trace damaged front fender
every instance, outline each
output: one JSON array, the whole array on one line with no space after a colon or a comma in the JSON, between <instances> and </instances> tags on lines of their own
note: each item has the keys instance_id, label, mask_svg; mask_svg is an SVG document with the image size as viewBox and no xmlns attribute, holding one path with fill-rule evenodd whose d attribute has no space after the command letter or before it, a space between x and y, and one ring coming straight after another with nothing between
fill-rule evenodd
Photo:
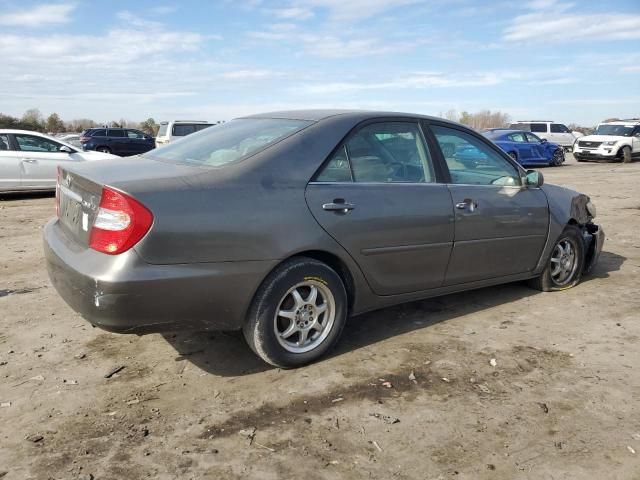
<instances>
[{"instance_id":1,"label":"damaged front fender","mask_svg":"<svg viewBox=\"0 0 640 480\"><path fill-rule=\"evenodd\" d=\"M575 224L583 230L583 239L585 246L585 260L584 273L589 272L596 264L604 243L604 233L601 227L592 222L594 218L590 211L590 198L586 195L573 190L552 184L545 184L541 187L547 196L549 207L549 231L546 244L535 271L536 274L541 273L547 262L559 237L568 224Z\"/></svg>"}]
</instances>

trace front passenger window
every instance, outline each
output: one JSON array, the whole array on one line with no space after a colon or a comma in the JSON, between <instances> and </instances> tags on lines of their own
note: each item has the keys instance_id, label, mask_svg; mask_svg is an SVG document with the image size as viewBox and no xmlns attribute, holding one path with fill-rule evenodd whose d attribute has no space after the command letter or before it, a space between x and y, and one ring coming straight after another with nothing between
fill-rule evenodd
<instances>
[{"instance_id":1,"label":"front passenger window","mask_svg":"<svg viewBox=\"0 0 640 480\"><path fill-rule=\"evenodd\" d=\"M460 130L439 126L431 126L432 130L440 147L448 167L453 184L520 186L521 181L518 169L482 140Z\"/></svg>"}]
</instances>

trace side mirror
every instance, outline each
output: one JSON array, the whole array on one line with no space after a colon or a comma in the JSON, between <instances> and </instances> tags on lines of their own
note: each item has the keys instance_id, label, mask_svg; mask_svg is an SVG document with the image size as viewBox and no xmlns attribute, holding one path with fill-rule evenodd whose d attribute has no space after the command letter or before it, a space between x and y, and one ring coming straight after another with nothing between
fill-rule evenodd
<instances>
[{"instance_id":1,"label":"side mirror","mask_svg":"<svg viewBox=\"0 0 640 480\"><path fill-rule=\"evenodd\" d=\"M73 153L74 151L72 149L65 145L64 145L59 148L59 152L69 153Z\"/></svg>"},{"instance_id":2,"label":"side mirror","mask_svg":"<svg viewBox=\"0 0 640 480\"><path fill-rule=\"evenodd\" d=\"M544 178L542 173L535 170L527 170L525 178L525 185L528 187L541 187L544 183Z\"/></svg>"},{"instance_id":3,"label":"side mirror","mask_svg":"<svg viewBox=\"0 0 640 480\"><path fill-rule=\"evenodd\" d=\"M542 138L541 141L541 143L547 143L548 140L546 138Z\"/></svg>"}]
</instances>

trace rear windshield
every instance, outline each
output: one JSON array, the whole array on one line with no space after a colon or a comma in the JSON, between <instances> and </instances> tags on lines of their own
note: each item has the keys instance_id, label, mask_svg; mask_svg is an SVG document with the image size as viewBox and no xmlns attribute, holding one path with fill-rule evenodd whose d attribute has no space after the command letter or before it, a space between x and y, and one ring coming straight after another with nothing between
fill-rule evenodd
<instances>
[{"instance_id":1,"label":"rear windshield","mask_svg":"<svg viewBox=\"0 0 640 480\"><path fill-rule=\"evenodd\" d=\"M249 119L233 120L222 125L206 129L167 145L151 151L144 155L150 157L177 163L205 166L221 166L246 157L288 136L301 130L313 122L308 121L284 119Z\"/></svg>"},{"instance_id":2,"label":"rear windshield","mask_svg":"<svg viewBox=\"0 0 640 480\"><path fill-rule=\"evenodd\" d=\"M157 136L165 136L167 131L168 125L167 123L161 123L158 131Z\"/></svg>"},{"instance_id":3,"label":"rear windshield","mask_svg":"<svg viewBox=\"0 0 640 480\"><path fill-rule=\"evenodd\" d=\"M199 131L211 125L209 124L189 124L181 123L179 124L174 124L172 131L172 136L184 136L189 135L197 131Z\"/></svg>"}]
</instances>

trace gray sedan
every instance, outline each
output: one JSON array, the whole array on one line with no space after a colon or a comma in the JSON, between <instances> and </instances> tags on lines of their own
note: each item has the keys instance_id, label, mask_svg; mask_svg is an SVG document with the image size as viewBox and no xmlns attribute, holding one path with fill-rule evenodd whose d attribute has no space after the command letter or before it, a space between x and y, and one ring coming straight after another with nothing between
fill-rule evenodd
<instances>
[{"instance_id":1,"label":"gray sedan","mask_svg":"<svg viewBox=\"0 0 640 480\"><path fill-rule=\"evenodd\" d=\"M91 323L114 332L139 333L191 329L242 329L249 346L269 364L292 368L317 359L335 344L349 316L395 304L507 282L526 280L535 288L549 292L574 287L597 261L605 234L593 221L595 209L586 195L544 183L540 172L526 171L487 139L464 126L436 118L409 114L353 111L294 111L250 116L205 130L138 157L61 168L57 190L58 216L45 226L45 250L50 279L62 297ZM469 152L478 152L481 161L469 162Z\"/></svg>"}]
</instances>

